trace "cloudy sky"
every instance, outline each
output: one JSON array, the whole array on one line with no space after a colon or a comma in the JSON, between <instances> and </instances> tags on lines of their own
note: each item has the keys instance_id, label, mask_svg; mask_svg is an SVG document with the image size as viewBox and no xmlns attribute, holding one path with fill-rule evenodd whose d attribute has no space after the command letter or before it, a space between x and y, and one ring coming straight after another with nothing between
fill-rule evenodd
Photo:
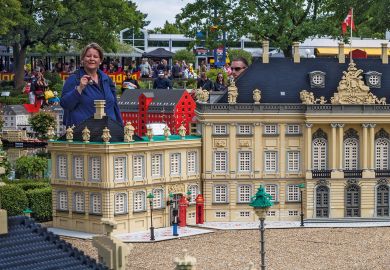
<instances>
[{"instance_id":1,"label":"cloudy sky","mask_svg":"<svg viewBox=\"0 0 390 270\"><path fill-rule=\"evenodd\" d=\"M133 0L137 5L138 9L142 12L148 14L146 20L150 21L150 24L145 28L152 29L156 27L162 27L167 19L171 23L175 21L175 15L179 13L181 8L182 8L188 3L196 1L194 0Z\"/></svg>"}]
</instances>

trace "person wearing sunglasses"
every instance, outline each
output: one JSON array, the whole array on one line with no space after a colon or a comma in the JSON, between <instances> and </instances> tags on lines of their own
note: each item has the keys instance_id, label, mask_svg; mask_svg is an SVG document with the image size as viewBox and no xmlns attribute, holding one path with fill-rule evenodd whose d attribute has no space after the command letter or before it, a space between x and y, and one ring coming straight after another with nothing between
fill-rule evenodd
<instances>
[{"instance_id":1,"label":"person wearing sunglasses","mask_svg":"<svg viewBox=\"0 0 390 270\"><path fill-rule=\"evenodd\" d=\"M246 59L242 57L239 57L234 59L233 60L231 65L232 75L235 81L237 79L248 67L248 63Z\"/></svg>"},{"instance_id":2,"label":"person wearing sunglasses","mask_svg":"<svg viewBox=\"0 0 390 270\"><path fill-rule=\"evenodd\" d=\"M224 77L222 73L218 73L216 79L216 81L215 81L213 90L216 91L223 91L227 90L227 87L224 81Z\"/></svg>"}]
</instances>

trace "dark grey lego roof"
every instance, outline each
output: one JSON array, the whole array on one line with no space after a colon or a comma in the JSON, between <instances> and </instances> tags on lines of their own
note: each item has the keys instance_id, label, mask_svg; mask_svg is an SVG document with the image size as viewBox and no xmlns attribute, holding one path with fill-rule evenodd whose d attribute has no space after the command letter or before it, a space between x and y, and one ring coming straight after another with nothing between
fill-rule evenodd
<instances>
[{"instance_id":1,"label":"dark grey lego roof","mask_svg":"<svg viewBox=\"0 0 390 270\"><path fill-rule=\"evenodd\" d=\"M22 216L8 217L8 234L0 235L0 269L5 270L43 270L56 269L79 270L90 270L88 269L104 270L108 268L97 262L77 249L72 247L72 245L62 240L56 235L48 231L37 224L32 219Z\"/></svg>"},{"instance_id":2,"label":"dark grey lego roof","mask_svg":"<svg viewBox=\"0 0 390 270\"><path fill-rule=\"evenodd\" d=\"M29 114L26 110L24 106L22 105L8 105L4 106L4 112L5 114L14 115L18 115Z\"/></svg>"},{"instance_id":3,"label":"dark grey lego roof","mask_svg":"<svg viewBox=\"0 0 390 270\"><path fill-rule=\"evenodd\" d=\"M301 63L293 63L292 58L271 58L269 64L264 64L260 61L254 62L236 82L239 92L237 103L253 103L252 91L257 88L261 90L261 103L301 103L299 92L303 90L307 90L314 93L315 97L325 96L329 104L331 96L335 93L344 71L348 70L349 59L346 59L346 64L339 64L337 58L301 58ZM370 91L379 98L386 97L387 102L390 103L390 64L382 64L380 59L369 58L367 59L354 59L357 68L362 69L364 74L370 71L375 71L382 73L381 88L371 88ZM311 88L309 77L309 73L313 71L322 71L326 73L324 88ZM227 103L227 93L216 102L219 103ZM282 91L286 95L280 95Z\"/></svg>"},{"instance_id":4,"label":"dark grey lego roof","mask_svg":"<svg viewBox=\"0 0 390 270\"><path fill-rule=\"evenodd\" d=\"M159 111L172 112L182 96L186 90L181 89L176 90L170 89L131 89L124 92L118 102L119 107L121 112L138 112L138 104L139 96L143 93L148 97L152 97L154 101L150 104L149 109L151 111Z\"/></svg>"}]
</instances>

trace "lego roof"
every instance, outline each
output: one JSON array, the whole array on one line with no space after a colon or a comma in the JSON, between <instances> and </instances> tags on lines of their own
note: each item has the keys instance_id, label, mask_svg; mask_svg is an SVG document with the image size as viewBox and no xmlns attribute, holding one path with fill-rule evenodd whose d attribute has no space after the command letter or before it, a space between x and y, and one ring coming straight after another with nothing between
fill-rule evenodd
<instances>
[{"instance_id":1,"label":"lego roof","mask_svg":"<svg viewBox=\"0 0 390 270\"><path fill-rule=\"evenodd\" d=\"M17 115L24 115L29 114L29 113L23 105L7 105L5 106L4 107L4 113L8 114Z\"/></svg>"},{"instance_id":2,"label":"lego roof","mask_svg":"<svg viewBox=\"0 0 390 270\"><path fill-rule=\"evenodd\" d=\"M165 112L172 112L182 96L186 90L160 89L133 89L131 90L126 90L122 95L118 102L119 107L122 112L138 112L138 104L139 96L144 93L148 97L153 98L153 100L149 106L149 109L153 108L153 111L160 110L160 111L165 110Z\"/></svg>"},{"instance_id":3,"label":"lego roof","mask_svg":"<svg viewBox=\"0 0 390 270\"><path fill-rule=\"evenodd\" d=\"M22 216L8 217L8 234L0 235L0 269L7 270L22 270L32 269L36 270L51 269L85 270L89 269L104 270L109 269L87 256L81 251L72 247L72 245L62 240L56 235L48 231L37 224L32 219Z\"/></svg>"},{"instance_id":4,"label":"lego roof","mask_svg":"<svg viewBox=\"0 0 390 270\"><path fill-rule=\"evenodd\" d=\"M155 58L172 58L174 54L174 53L171 52L166 50L163 48L158 48L152 51L148 52L142 54L142 57Z\"/></svg>"},{"instance_id":5,"label":"lego roof","mask_svg":"<svg viewBox=\"0 0 390 270\"><path fill-rule=\"evenodd\" d=\"M329 102L334 93L335 93L344 71L348 70L349 59L347 58L345 64L339 64L337 58L300 58L301 63L293 63L293 60L289 58L272 58L267 65L259 61L254 62L236 82L239 93L237 100L238 103L253 103L253 90L257 88L261 91L261 103L303 103L300 99L300 91L307 90L314 93L315 97L324 96ZM354 59L357 68L362 69L364 74L370 71L382 72L381 88L371 88L370 91L379 98L385 97L388 102L390 101L390 64L382 64L380 59L369 58L367 59ZM321 71L326 73L324 88L311 88L309 77L309 73L313 71ZM216 103L227 103L227 94L226 94Z\"/></svg>"}]
</instances>

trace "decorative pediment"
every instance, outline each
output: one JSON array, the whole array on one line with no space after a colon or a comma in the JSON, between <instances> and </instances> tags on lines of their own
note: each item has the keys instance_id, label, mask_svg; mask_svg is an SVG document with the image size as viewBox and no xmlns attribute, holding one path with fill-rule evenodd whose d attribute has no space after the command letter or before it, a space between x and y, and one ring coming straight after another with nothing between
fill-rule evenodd
<instances>
[{"instance_id":1,"label":"decorative pediment","mask_svg":"<svg viewBox=\"0 0 390 270\"><path fill-rule=\"evenodd\" d=\"M375 135L375 140L381 138L389 139L390 137L389 138L389 133L387 133L382 127Z\"/></svg>"},{"instance_id":2,"label":"decorative pediment","mask_svg":"<svg viewBox=\"0 0 390 270\"><path fill-rule=\"evenodd\" d=\"M327 135L320 127L319 130L318 128L314 134L313 132L312 139L313 140L319 138L323 138L323 139L327 140Z\"/></svg>"},{"instance_id":3,"label":"decorative pediment","mask_svg":"<svg viewBox=\"0 0 390 270\"><path fill-rule=\"evenodd\" d=\"M338 87L337 86L337 91L331 99L331 103L334 104L386 104L386 97L380 98L380 99L371 93L369 88L364 82L362 76L363 70L356 68L356 64L353 62L351 62L348 67L348 71L343 71L343 75Z\"/></svg>"},{"instance_id":4,"label":"decorative pediment","mask_svg":"<svg viewBox=\"0 0 390 270\"><path fill-rule=\"evenodd\" d=\"M344 140L351 138L359 140L359 136L357 131L352 128L351 128L347 130L344 135Z\"/></svg>"}]
</instances>

